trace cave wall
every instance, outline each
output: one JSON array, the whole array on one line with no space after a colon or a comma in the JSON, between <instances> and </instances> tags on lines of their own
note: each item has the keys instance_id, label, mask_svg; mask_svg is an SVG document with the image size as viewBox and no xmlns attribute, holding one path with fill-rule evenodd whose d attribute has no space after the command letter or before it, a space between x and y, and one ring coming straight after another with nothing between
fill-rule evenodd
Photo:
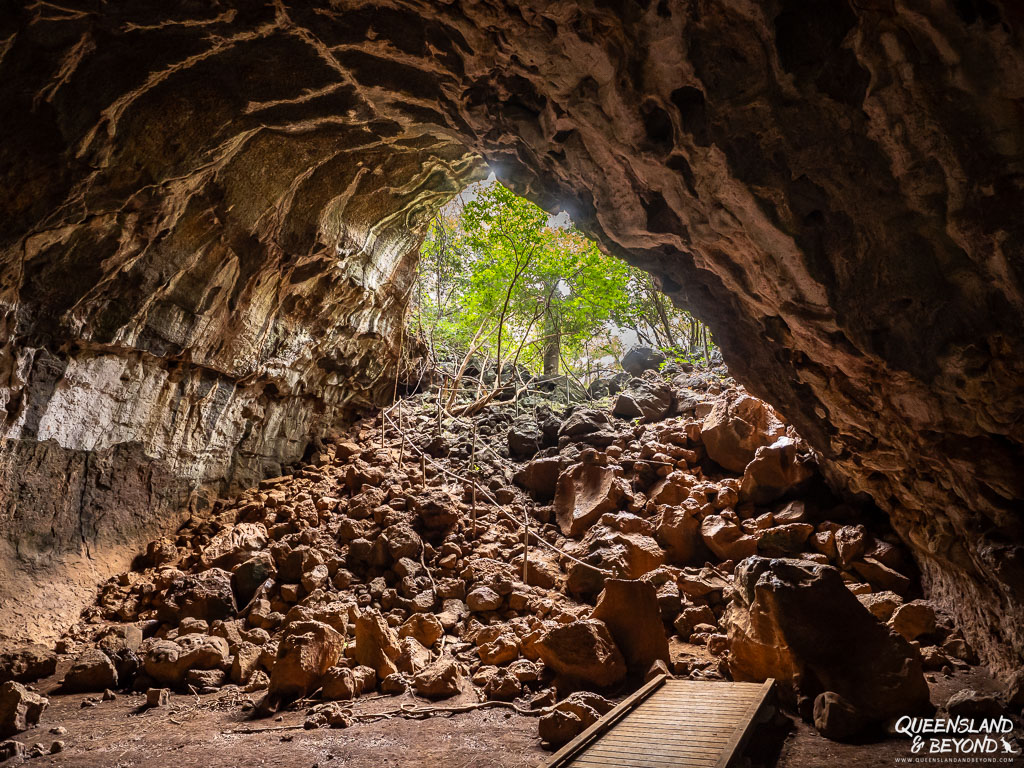
<instances>
[{"instance_id":1,"label":"cave wall","mask_svg":"<svg viewBox=\"0 0 1024 768\"><path fill-rule=\"evenodd\" d=\"M10 13L0 27L0 165L5 183L0 192L0 375L7 462L16 470L43 440L48 450L94 454L133 444L134 477L166 472L179 497L211 486L227 490L300 455L308 437L382 394L418 236L432 209L480 170L476 152L513 188L552 210L563 207L608 249L655 274L667 292L710 324L735 376L782 411L815 448L835 485L874 497L913 548L932 597L956 612L976 648L1002 672L1024 660L1022 382L1024 319L1021 284L1024 123L1024 9L1010 0L579 0L331 2L98 3L75 0ZM32 494L7 486L0 523L9 542L24 535ZM152 500L146 513L154 529L172 526L177 502Z\"/></svg>"}]
</instances>

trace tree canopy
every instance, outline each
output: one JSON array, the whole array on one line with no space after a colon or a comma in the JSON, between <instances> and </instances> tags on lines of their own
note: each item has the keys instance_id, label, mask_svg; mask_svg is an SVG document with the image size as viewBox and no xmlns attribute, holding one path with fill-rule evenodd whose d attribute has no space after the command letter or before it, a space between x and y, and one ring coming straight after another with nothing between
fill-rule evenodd
<instances>
[{"instance_id":1,"label":"tree canopy","mask_svg":"<svg viewBox=\"0 0 1024 768\"><path fill-rule=\"evenodd\" d=\"M463 199L458 199L435 217L422 247L413 321L437 357L454 359L472 354L490 362L514 363L535 374L568 374L581 379L596 372L602 363L619 359L627 338L684 353L693 350L697 322L662 295L648 274L604 253L570 223L556 219L495 181L476 187Z\"/></svg>"}]
</instances>

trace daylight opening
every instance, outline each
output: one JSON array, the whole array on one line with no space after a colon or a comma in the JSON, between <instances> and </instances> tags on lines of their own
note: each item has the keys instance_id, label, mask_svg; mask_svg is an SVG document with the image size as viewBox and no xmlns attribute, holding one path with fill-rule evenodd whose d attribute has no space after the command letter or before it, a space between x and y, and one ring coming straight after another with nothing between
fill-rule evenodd
<instances>
[{"instance_id":1,"label":"daylight opening","mask_svg":"<svg viewBox=\"0 0 1024 768\"><path fill-rule=\"evenodd\" d=\"M552 215L506 188L492 176L467 188L434 215L422 246L410 313L409 334L424 346L431 368L457 389L466 379L478 383L477 392L488 400L508 385L516 389L564 393L567 402L591 400L620 390L626 378L649 369L671 375L681 370L706 369L723 362L707 327L686 310L678 308L660 290L653 276L601 251L597 244L578 230L565 211Z\"/></svg>"}]
</instances>

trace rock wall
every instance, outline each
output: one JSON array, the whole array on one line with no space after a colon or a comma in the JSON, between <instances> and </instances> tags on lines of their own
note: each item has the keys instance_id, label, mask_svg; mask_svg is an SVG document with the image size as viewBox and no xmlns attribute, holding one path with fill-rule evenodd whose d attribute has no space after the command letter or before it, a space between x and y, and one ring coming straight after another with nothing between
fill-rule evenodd
<instances>
[{"instance_id":1,"label":"rock wall","mask_svg":"<svg viewBox=\"0 0 1024 768\"><path fill-rule=\"evenodd\" d=\"M242 482L301 452L306 439L356 405L371 402L390 357L417 234L432 208L478 170L478 152L510 186L552 209L564 207L608 249L656 274L667 292L709 322L736 377L779 408L817 450L836 485L873 496L916 552L932 596L957 611L973 643L1000 669L1018 667L1024 654L1021 442L1024 303L1021 296L1024 12L1010 0L645 0L511 0L296 3L108 4L74 1L26 8L0 22L1 189L0 246L5 432L20 441L56 440L64 450L102 451L129 441L190 483Z\"/></svg>"}]
</instances>

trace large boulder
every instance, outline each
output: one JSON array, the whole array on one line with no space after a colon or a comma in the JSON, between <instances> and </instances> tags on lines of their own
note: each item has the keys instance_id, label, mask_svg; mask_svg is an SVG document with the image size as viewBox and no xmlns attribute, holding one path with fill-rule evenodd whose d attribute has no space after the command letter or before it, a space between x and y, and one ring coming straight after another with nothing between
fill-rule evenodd
<instances>
[{"instance_id":1,"label":"large boulder","mask_svg":"<svg viewBox=\"0 0 1024 768\"><path fill-rule=\"evenodd\" d=\"M56 671L57 657L54 651L39 644L20 647L0 653L0 684L11 680L24 683L33 682L41 678L50 676Z\"/></svg>"},{"instance_id":2,"label":"large boulder","mask_svg":"<svg viewBox=\"0 0 1024 768\"><path fill-rule=\"evenodd\" d=\"M731 673L736 681L762 681L770 677L778 682L784 701L797 705L805 719L812 716L811 706L819 694L831 691L865 718L865 724L929 710L929 691L918 654L909 643L877 620L846 586L838 570L833 567L799 560L749 557L736 567L734 596L723 619L729 639Z\"/></svg>"},{"instance_id":3,"label":"large boulder","mask_svg":"<svg viewBox=\"0 0 1024 768\"><path fill-rule=\"evenodd\" d=\"M161 684L177 687L182 685L187 672L197 670L228 669L231 662L228 641L222 637L199 634L189 634L180 637L176 640L147 640L140 649L146 674Z\"/></svg>"},{"instance_id":4,"label":"large boulder","mask_svg":"<svg viewBox=\"0 0 1024 768\"><path fill-rule=\"evenodd\" d=\"M275 703L288 702L307 695L319 687L327 671L341 661L344 655L344 637L329 625L315 621L297 621L288 625L278 645L278 651L271 675L268 696L269 700Z\"/></svg>"},{"instance_id":5,"label":"large boulder","mask_svg":"<svg viewBox=\"0 0 1024 768\"><path fill-rule=\"evenodd\" d=\"M592 618L603 622L607 627L624 658L630 673L637 675L644 675L655 661L662 660L667 664L670 660L668 642L661 616L656 587L648 581L608 579L592 613Z\"/></svg>"},{"instance_id":6,"label":"large boulder","mask_svg":"<svg viewBox=\"0 0 1024 768\"><path fill-rule=\"evenodd\" d=\"M364 610L355 621L355 659L360 664L374 669L380 679L395 673L397 668L394 662L400 654L399 642L395 632L377 610Z\"/></svg>"},{"instance_id":7,"label":"large boulder","mask_svg":"<svg viewBox=\"0 0 1024 768\"><path fill-rule=\"evenodd\" d=\"M526 490L537 501L543 503L551 501L554 497L560 470L560 461L558 457L536 458L529 462L513 476L513 480L517 485Z\"/></svg>"},{"instance_id":8,"label":"large boulder","mask_svg":"<svg viewBox=\"0 0 1024 768\"><path fill-rule=\"evenodd\" d=\"M176 585L174 593L174 602L179 608L179 614L176 618L196 618L210 622L234 617L237 609L232 582L231 574L220 568L211 568L196 575L190 575L180 584Z\"/></svg>"},{"instance_id":9,"label":"large boulder","mask_svg":"<svg viewBox=\"0 0 1024 768\"><path fill-rule=\"evenodd\" d=\"M522 460L532 458L541 448L543 441L543 434L536 420L526 415L517 419L510 428L507 435L509 453L514 458Z\"/></svg>"},{"instance_id":10,"label":"large boulder","mask_svg":"<svg viewBox=\"0 0 1024 768\"><path fill-rule=\"evenodd\" d=\"M610 415L604 411L595 409L576 409L560 424L557 435L559 448L562 448L572 443L583 443L598 448L605 448L615 441L618 436L614 429Z\"/></svg>"},{"instance_id":11,"label":"large boulder","mask_svg":"<svg viewBox=\"0 0 1024 768\"><path fill-rule=\"evenodd\" d=\"M86 651L76 657L71 667L66 674L62 682L62 689L66 692L99 692L117 687L118 679L117 671L114 663L109 656L99 649L93 648Z\"/></svg>"},{"instance_id":12,"label":"large boulder","mask_svg":"<svg viewBox=\"0 0 1024 768\"><path fill-rule=\"evenodd\" d=\"M667 550L669 562L679 565L688 565L702 549L701 522L697 509L686 505L663 506L658 521L656 531L657 540Z\"/></svg>"},{"instance_id":13,"label":"large boulder","mask_svg":"<svg viewBox=\"0 0 1024 768\"><path fill-rule=\"evenodd\" d=\"M458 663L450 656L446 654L440 657L427 667L415 675L413 682L413 686L417 694L431 699L445 699L456 695L461 691L462 671Z\"/></svg>"},{"instance_id":14,"label":"large boulder","mask_svg":"<svg viewBox=\"0 0 1024 768\"><path fill-rule=\"evenodd\" d=\"M771 503L798 487L812 476L813 470L798 454L796 441L789 437L780 437L770 444L757 449L754 457L745 468L740 488L740 501L749 501L759 505Z\"/></svg>"},{"instance_id":15,"label":"large boulder","mask_svg":"<svg viewBox=\"0 0 1024 768\"><path fill-rule=\"evenodd\" d=\"M647 370L657 371L666 358L664 354L647 346L639 345L630 348L623 357L621 363L623 370L635 377L642 375Z\"/></svg>"},{"instance_id":16,"label":"large boulder","mask_svg":"<svg viewBox=\"0 0 1024 768\"><path fill-rule=\"evenodd\" d=\"M269 542L267 531L263 523L240 523L240 524L226 528L215 535L203 549L201 561L204 567L217 566L228 570L246 561L255 553L266 547Z\"/></svg>"},{"instance_id":17,"label":"large boulder","mask_svg":"<svg viewBox=\"0 0 1024 768\"><path fill-rule=\"evenodd\" d=\"M582 534L605 513L618 510L627 498L628 486L622 478L621 467L582 462L574 464L561 473L558 479L554 501L556 519L563 535L576 537Z\"/></svg>"},{"instance_id":18,"label":"large boulder","mask_svg":"<svg viewBox=\"0 0 1024 768\"><path fill-rule=\"evenodd\" d=\"M48 705L48 699L30 691L23 685L14 681L8 681L0 685L0 739L6 738L20 732L37 725L42 712Z\"/></svg>"},{"instance_id":19,"label":"large boulder","mask_svg":"<svg viewBox=\"0 0 1024 768\"><path fill-rule=\"evenodd\" d=\"M717 400L701 426L701 437L709 457L724 468L736 472L742 472L754 458L758 448L769 445L785 434L785 427L774 415L765 403L748 395L742 395L737 398L723 397Z\"/></svg>"},{"instance_id":20,"label":"large boulder","mask_svg":"<svg viewBox=\"0 0 1024 768\"><path fill-rule=\"evenodd\" d=\"M626 389L619 393L613 407L613 414L625 418L639 418L646 422L656 421L664 418L672 407L673 401L673 393L670 384L655 372L650 372L642 377L631 380Z\"/></svg>"},{"instance_id":21,"label":"large boulder","mask_svg":"<svg viewBox=\"0 0 1024 768\"><path fill-rule=\"evenodd\" d=\"M734 522L720 515L709 515L701 522L701 535L704 542L711 551L719 558L723 560L739 560L757 553L758 545L756 538L744 532L742 528Z\"/></svg>"},{"instance_id":22,"label":"large boulder","mask_svg":"<svg viewBox=\"0 0 1024 768\"><path fill-rule=\"evenodd\" d=\"M590 619L561 625L548 631L534 646L540 658L555 673L573 682L603 688L621 682L628 673L625 660L615 643L607 626L601 621Z\"/></svg>"}]
</instances>

